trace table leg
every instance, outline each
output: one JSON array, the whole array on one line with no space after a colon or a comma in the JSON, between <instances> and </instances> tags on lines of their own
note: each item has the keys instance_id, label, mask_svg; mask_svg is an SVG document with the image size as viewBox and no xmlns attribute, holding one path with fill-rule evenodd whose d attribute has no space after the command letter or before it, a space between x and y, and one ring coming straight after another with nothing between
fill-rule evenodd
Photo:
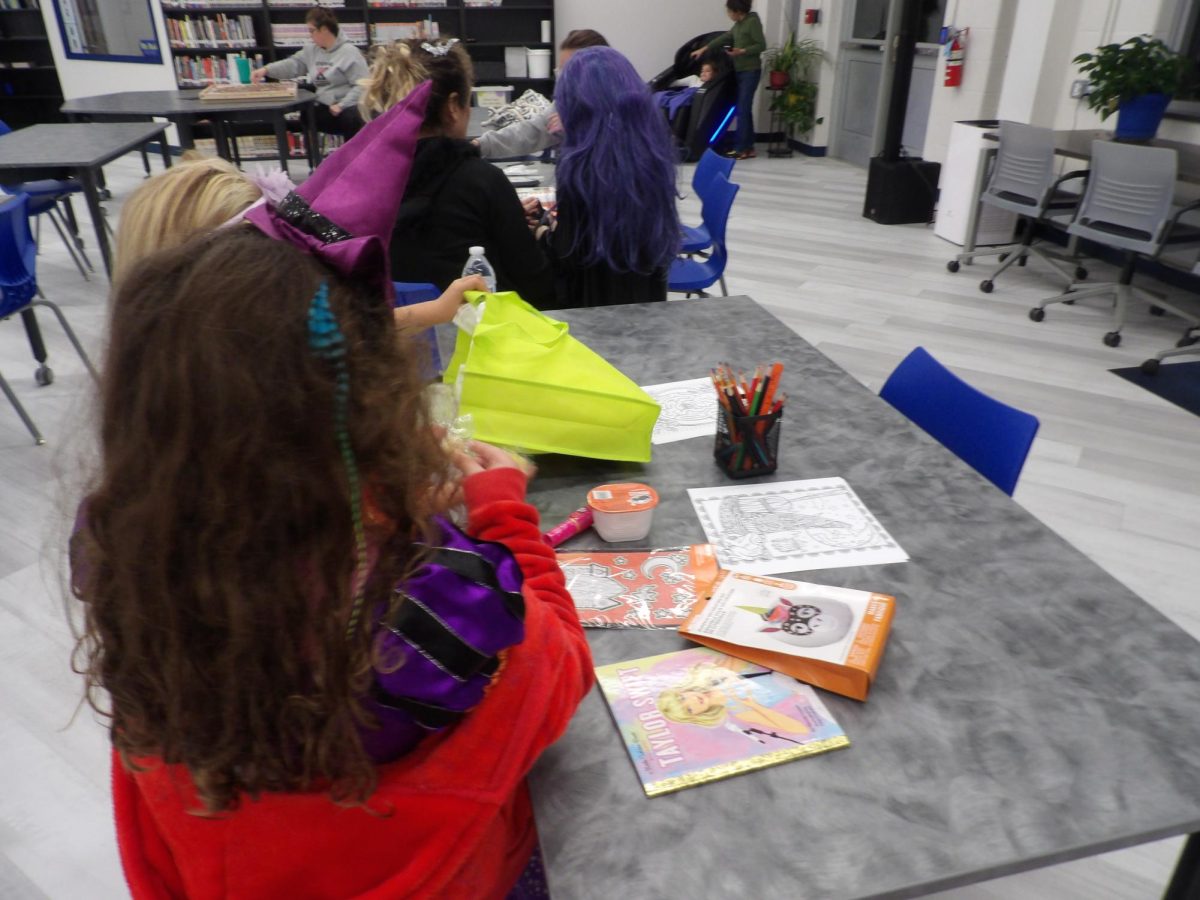
<instances>
[{"instance_id":1,"label":"table leg","mask_svg":"<svg viewBox=\"0 0 1200 900\"><path fill-rule=\"evenodd\" d=\"M77 170L78 177L84 189L84 193L92 219L98 246L105 266L106 272L110 277L112 269L110 248L105 225L104 212L101 206L96 171L86 166Z\"/></svg>"},{"instance_id":2,"label":"table leg","mask_svg":"<svg viewBox=\"0 0 1200 900\"><path fill-rule=\"evenodd\" d=\"M214 118L210 120L216 145L218 157L232 162L232 155L230 150L225 121Z\"/></svg>"},{"instance_id":3,"label":"table leg","mask_svg":"<svg viewBox=\"0 0 1200 900\"><path fill-rule=\"evenodd\" d=\"M172 161L165 130L159 137L159 144L164 166L165 169L172 167Z\"/></svg>"},{"instance_id":4,"label":"table leg","mask_svg":"<svg viewBox=\"0 0 1200 900\"><path fill-rule=\"evenodd\" d=\"M180 143L181 150L195 149L193 124L191 116L180 116L172 120L175 125Z\"/></svg>"},{"instance_id":5,"label":"table leg","mask_svg":"<svg viewBox=\"0 0 1200 900\"><path fill-rule=\"evenodd\" d=\"M277 148L280 159L280 165L285 174L290 174L288 166L290 153L289 148L287 126L283 111L278 111L273 118L274 129L277 142Z\"/></svg>"},{"instance_id":6,"label":"table leg","mask_svg":"<svg viewBox=\"0 0 1200 900\"><path fill-rule=\"evenodd\" d=\"M1172 879L1163 896L1163 900L1192 900L1200 895L1200 834L1193 834L1188 837L1176 866Z\"/></svg>"},{"instance_id":7,"label":"table leg","mask_svg":"<svg viewBox=\"0 0 1200 900\"><path fill-rule=\"evenodd\" d=\"M316 123L316 108L315 103L309 103L305 108L303 115L306 133L306 142L309 148L309 158L310 172L316 168L322 160L320 137Z\"/></svg>"}]
</instances>

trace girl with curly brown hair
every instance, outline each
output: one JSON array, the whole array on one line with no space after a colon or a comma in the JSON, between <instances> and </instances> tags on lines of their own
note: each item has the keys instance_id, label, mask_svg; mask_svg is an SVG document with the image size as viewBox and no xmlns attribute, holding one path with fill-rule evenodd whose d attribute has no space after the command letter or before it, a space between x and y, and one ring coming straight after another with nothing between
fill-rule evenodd
<instances>
[{"instance_id":1,"label":"girl with curly brown hair","mask_svg":"<svg viewBox=\"0 0 1200 900\"><path fill-rule=\"evenodd\" d=\"M374 152L347 143L341 165L238 224L141 260L116 285L101 397L100 460L73 545L73 582L86 622L75 656L93 704L111 718L115 817L125 873L134 897L504 897L531 858L537 842L524 777L541 750L561 734L592 678L587 646L552 551L541 541L536 511L524 501L527 473L505 452L477 442L451 453L432 429L411 344L399 334L384 293L387 236L403 188L424 100L424 93L358 135ZM445 517L445 498L457 486L466 505L468 525L461 531Z\"/></svg>"}]
</instances>

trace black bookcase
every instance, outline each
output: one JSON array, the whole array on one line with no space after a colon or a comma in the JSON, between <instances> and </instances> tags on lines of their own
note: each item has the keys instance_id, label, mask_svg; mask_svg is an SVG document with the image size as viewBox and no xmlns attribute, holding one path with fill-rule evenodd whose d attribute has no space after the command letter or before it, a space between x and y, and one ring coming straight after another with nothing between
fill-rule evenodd
<instances>
[{"instance_id":1,"label":"black bookcase","mask_svg":"<svg viewBox=\"0 0 1200 900\"><path fill-rule=\"evenodd\" d=\"M6 0L12 4L21 4L18 8L0 7L0 118L11 128L15 129L37 123L66 121L59 109L63 102L63 95L37 0Z\"/></svg>"}]
</instances>

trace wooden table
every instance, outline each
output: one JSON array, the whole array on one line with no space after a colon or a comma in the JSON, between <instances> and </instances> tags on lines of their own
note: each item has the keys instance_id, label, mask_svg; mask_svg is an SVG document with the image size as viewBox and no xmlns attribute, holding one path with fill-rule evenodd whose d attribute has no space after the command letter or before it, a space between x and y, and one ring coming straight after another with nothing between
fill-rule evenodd
<instances>
[{"instance_id":1,"label":"wooden table","mask_svg":"<svg viewBox=\"0 0 1200 900\"><path fill-rule=\"evenodd\" d=\"M741 297L557 311L576 335L642 385L698 377L720 359L741 367L781 359L789 398L775 480L843 476L912 558L908 563L801 573L802 580L892 593L898 598L894 627L877 681L866 704L822 692L822 698L850 737L852 747L647 800L605 704L596 690L585 699L565 736L545 753L529 778L550 885L555 900L609 897L786 900L912 897L1200 829L1200 645L751 300ZM587 488L608 481L639 480L655 486L661 498L646 546L669 547L705 539L684 488L729 483L712 462L710 438L657 446L647 466L546 455L530 492L546 523L556 523L582 504ZM597 664L633 659L689 646L676 632L593 630L588 635ZM1174 900L1196 897L1196 837L1177 871ZM599 549L594 532L586 532L563 549Z\"/></svg>"},{"instance_id":2,"label":"wooden table","mask_svg":"<svg viewBox=\"0 0 1200 900\"><path fill-rule=\"evenodd\" d=\"M19 180L32 171L48 169L71 169L80 182L92 219L97 242L107 272L111 275L111 254L103 211L100 204L100 174L102 166L132 150L144 147L148 142L158 139L165 167L172 164L163 134L166 123L143 122L105 123L41 124L21 129L0 137L0 175L11 176L11 180Z\"/></svg>"},{"instance_id":3,"label":"wooden table","mask_svg":"<svg viewBox=\"0 0 1200 900\"><path fill-rule=\"evenodd\" d=\"M229 160L233 159L229 136L230 126L242 121L270 121L273 126L282 167L287 171L289 158L286 113L300 110L304 122L310 168L315 168L321 159L314 112L315 94L301 89L295 97L239 101L235 100L203 101L199 99L200 90L179 90L129 92L72 99L59 108L73 121L92 120L144 120L156 117L166 118L176 126L181 146L185 149L194 148L194 123L205 118L212 122L218 155Z\"/></svg>"}]
</instances>

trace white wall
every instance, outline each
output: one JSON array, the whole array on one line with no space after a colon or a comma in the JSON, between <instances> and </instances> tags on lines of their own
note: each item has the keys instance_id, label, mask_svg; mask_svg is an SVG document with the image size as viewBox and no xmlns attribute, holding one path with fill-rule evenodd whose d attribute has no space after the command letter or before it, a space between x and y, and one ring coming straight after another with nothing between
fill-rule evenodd
<instances>
[{"instance_id":1,"label":"white wall","mask_svg":"<svg viewBox=\"0 0 1200 900\"><path fill-rule=\"evenodd\" d=\"M65 54L58 20L51 0L42 0L42 13L59 79L66 99L121 92L151 90L170 90L177 87L159 2L151 2L151 6L163 62L159 64L125 63L70 59Z\"/></svg>"},{"instance_id":2,"label":"white wall","mask_svg":"<svg viewBox=\"0 0 1200 900\"><path fill-rule=\"evenodd\" d=\"M1002 117L1058 129L1101 128L1101 120L1080 100L1070 99L1070 83L1080 77L1072 60L1077 54L1145 32L1165 38L1178 4L1188 0L1016 0L998 4L993 0L962 0L950 6L946 19L957 10L955 25L971 27L962 87L951 89L936 88L923 156L932 160L944 160L949 126L953 121ZM1162 133L1164 137L1200 137L1200 127L1168 125ZM939 62L938 84L944 71L944 59Z\"/></svg>"},{"instance_id":3,"label":"white wall","mask_svg":"<svg viewBox=\"0 0 1200 900\"><path fill-rule=\"evenodd\" d=\"M602 33L615 48L628 57L642 77L648 80L673 64L675 51L687 41L701 33L726 30L732 25L725 13L723 0L649 0L645 3L628 0L554 0L556 37L560 41L571 29L590 28Z\"/></svg>"}]
</instances>

